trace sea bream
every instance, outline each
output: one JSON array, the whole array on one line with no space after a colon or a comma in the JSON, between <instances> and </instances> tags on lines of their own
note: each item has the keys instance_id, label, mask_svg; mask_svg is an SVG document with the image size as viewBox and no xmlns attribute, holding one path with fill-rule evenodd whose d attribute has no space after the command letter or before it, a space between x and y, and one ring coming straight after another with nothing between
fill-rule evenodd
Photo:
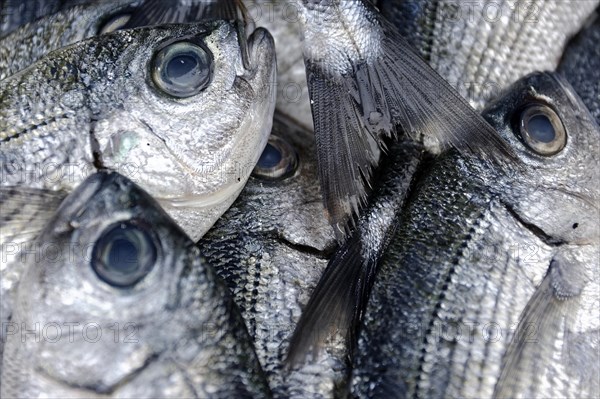
<instances>
[{"instance_id":1,"label":"sea bream","mask_svg":"<svg viewBox=\"0 0 600 399\"><path fill-rule=\"evenodd\" d=\"M96 37L50 53L30 67L0 82L0 133L1 189L5 192L26 189L69 191L97 169L117 170L138 183L152 194L194 239L198 239L230 205L242 189L266 142L271 127L275 92L272 84L276 70L272 37L264 30L258 29L248 38L249 70L244 67L237 29L231 22L215 21L202 24L172 25L123 31ZM12 224L9 228L17 230L20 226Z\"/></svg>"},{"instance_id":2,"label":"sea bream","mask_svg":"<svg viewBox=\"0 0 600 399\"><path fill-rule=\"evenodd\" d=\"M227 289L211 267L201 257L200 250L149 194L118 173L100 172L88 178L66 198L35 242L35 251L23 257L26 267L16 297L15 313L10 321L1 378L1 397L28 397L95 398L186 397L191 398L270 397L269 390L248 333Z\"/></svg>"},{"instance_id":3,"label":"sea bream","mask_svg":"<svg viewBox=\"0 0 600 399\"><path fill-rule=\"evenodd\" d=\"M119 171L149 191L194 240L198 239L231 204L243 187L264 147L271 127L274 102L271 82L276 71L272 38L265 30L257 29L248 39L251 69L244 69L237 30L230 22L216 21L203 24L174 25L117 32L83 41L48 54L29 68L0 82L0 203L2 210L0 221L0 279L2 322L11 317L12 293L18 283L23 268L18 259L55 211L62 199L88 176L100 169Z\"/></svg>"},{"instance_id":4,"label":"sea bream","mask_svg":"<svg viewBox=\"0 0 600 399\"><path fill-rule=\"evenodd\" d=\"M582 26L593 2L582 2L580 9L571 12L566 1L540 4L537 23L522 23L522 5L515 4L516 10L503 3L467 3L423 0L410 2L398 1L381 1L379 5L383 13L430 64L440 74L478 110L502 90L540 65L555 66L568 38ZM418 180L418 175L396 172L396 168L411 165L418 171L424 167L416 167L415 159L407 157L406 143L393 143L389 149L385 168L380 169L373 184L373 191L354 229L342 246L330 260L327 269L305 308L290 347L289 359L297 363L307 352L319 350L330 332L338 330L347 335L349 346L354 344L355 328L362 313L378 266L403 216L404 200L412 182ZM544 51L533 51L526 38L551 37L555 39L545 43ZM493 9L502 6L500 11L505 18L489 18L484 11ZM483 59L489 65L502 66L486 69L490 73L482 74L479 66ZM412 149L412 154L421 163L430 156ZM589 83L582 82L581 87L594 87L593 79ZM592 70L574 76L594 76ZM463 41L474 44L469 46L458 46ZM497 41L498 37L512 40Z\"/></svg>"},{"instance_id":5,"label":"sea bream","mask_svg":"<svg viewBox=\"0 0 600 399\"><path fill-rule=\"evenodd\" d=\"M598 223L600 196L597 173L600 169L600 128L572 87L559 74L535 73L514 84L508 92L489 106L483 114L519 156L520 164L491 162L474 157L463 157L453 151L441 157L424 175L405 208L403 219L384 258L369 299L354 356L351 390L356 397L591 397L599 390L600 272L600 229Z\"/></svg>"}]
</instances>

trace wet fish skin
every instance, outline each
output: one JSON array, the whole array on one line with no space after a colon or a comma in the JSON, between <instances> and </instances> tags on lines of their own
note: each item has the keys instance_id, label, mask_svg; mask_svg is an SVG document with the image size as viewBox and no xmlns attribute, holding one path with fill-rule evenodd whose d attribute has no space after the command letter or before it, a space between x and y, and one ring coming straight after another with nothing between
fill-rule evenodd
<instances>
[{"instance_id":1,"label":"wet fish skin","mask_svg":"<svg viewBox=\"0 0 600 399\"><path fill-rule=\"evenodd\" d=\"M132 0L112 0L76 6L45 16L33 22L24 25L4 36L0 41L0 80L5 78L27 67L51 51L70 45L87 38L95 36L101 32L106 23L116 16L129 14L131 7L136 1Z\"/></svg>"},{"instance_id":2,"label":"wet fish skin","mask_svg":"<svg viewBox=\"0 0 600 399\"><path fill-rule=\"evenodd\" d=\"M4 360L1 390L3 397L36 397L43 394L53 397L249 397L268 397L269 391L241 317L226 288L210 266L201 258L199 249L149 195L129 180L118 174L101 172L93 175L67 197L36 241L39 252L26 256L26 270L20 283L12 325L20 328L39 329L37 338L30 336L23 342L20 332L9 335ZM139 282L122 286L113 284L97 268L101 259L109 270L110 262L129 263L124 256L133 256L141 264L150 261L150 269ZM102 242L117 247L124 240L137 248L134 256L129 252L116 252L116 258L95 256L104 251ZM51 324L61 329L63 336L42 334L43 329ZM115 228L129 232L119 237L107 238ZM40 248L54 247L52 254ZM87 334L86 326L95 325Z\"/></svg>"},{"instance_id":3,"label":"wet fish skin","mask_svg":"<svg viewBox=\"0 0 600 399\"><path fill-rule=\"evenodd\" d=\"M599 249L600 232L596 222L600 201L596 175L599 165L600 129L572 88L555 73L535 73L519 81L501 98L490 105L484 114L502 137L514 147L526 166L517 174L509 168L450 153L443 157L427 172L407 205L404 219L384 259L366 310L353 365L352 392L357 397L388 395L392 397L506 397L589 396L598 391L598 317ZM567 132L566 146L558 155L544 157L533 153L516 135L515 126L524 108L533 104L547 106L556 111ZM532 335L538 344L527 341Z\"/></svg>"},{"instance_id":4,"label":"wet fish skin","mask_svg":"<svg viewBox=\"0 0 600 399\"><path fill-rule=\"evenodd\" d=\"M337 245L333 231L324 215L325 211L321 201L312 133L291 119L276 112L272 136L287 144L281 144L297 154L297 166L278 178L269 178L258 165L239 198L198 243L204 257L227 283L242 313L275 397L292 398L314 397L325 398L332 397L340 386L344 385L347 375L344 358L346 350L343 340L335 337L328 341L328 346L317 358L318 367L301 365L287 369L285 359L288 342L302 309ZM281 164L293 165L295 156L285 157Z\"/></svg>"},{"instance_id":5,"label":"wet fish skin","mask_svg":"<svg viewBox=\"0 0 600 399\"><path fill-rule=\"evenodd\" d=\"M449 146L468 152L477 152L481 154L510 153L510 149L497 140L493 130L444 79L429 66L397 31L395 27L386 21L370 2L362 0L296 0L304 37L304 57L318 152L320 177L325 205L341 242L349 230L350 222L364 205L374 169L378 163L385 138L394 137L400 131L424 143L430 151L437 152Z\"/></svg>"},{"instance_id":6,"label":"wet fish skin","mask_svg":"<svg viewBox=\"0 0 600 399\"><path fill-rule=\"evenodd\" d=\"M250 71L242 67L237 32L230 23L212 22L206 24L169 26L117 32L91 39L51 53L23 72L0 81L0 160L2 164L2 187L22 187L69 191L97 168L119 170L151 193L194 239L198 239L233 201L242 188L267 140L274 106L274 84L275 64L272 38L265 30L256 30L248 40L251 64ZM191 37L200 39L212 54L213 76L209 86L196 96L182 100L169 97L157 90L147 68L159 46L168 40ZM44 166L35 178L26 175L25 167ZM49 174L62 172L66 178L48 178Z\"/></svg>"},{"instance_id":7,"label":"wet fish skin","mask_svg":"<svg viewBox=\"0 0 600 399\"><path fill-rule=\"evenodd\" d=\"M592 114L595 118L596 122L600 124L600 51L597 44L600 40L600 18L598 9L592 16L588 25L583 28L575 38L571 41L567 47L557 70L565 77L574 88Z\"/></svg>"},{"instance_id":8,"label":"wet fish skin","mask_svg":"<svg viewBox=\"0 0 600 399\"><path fill-rule=\"evenodd\" d=\"M479 1L457 0L380 0L376 3L382 13L419 52L437 72L441 74L474 108L481 111L488 102L494 99L519 78L538 70L555 70L568 40L579 31L588 17L600 3L598 0L569 1L557 1L535 0L523 2L508 0L483 0ZM498 60L503 60L503 65L499 65Z\"/></svg>"}]
</instances>

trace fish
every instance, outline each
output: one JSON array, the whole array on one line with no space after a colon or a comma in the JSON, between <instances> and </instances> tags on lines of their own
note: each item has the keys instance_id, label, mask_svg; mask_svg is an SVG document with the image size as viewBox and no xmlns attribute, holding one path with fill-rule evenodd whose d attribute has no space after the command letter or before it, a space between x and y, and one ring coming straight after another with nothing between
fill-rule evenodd
<instances>
[{"instance_id":1,"label":"fish","mask_svg":"<svg viewBox=\"0 0 600 399\"><path fill-rule=\"evenodd\" d=\"M431 66L454 87L473 108L479 111L503 90L541 65L554 68L567 39L584 23L584 17L590 10L590 2L582 4L582 8L572 13L562 9L567 3L554 6L546 4L535 14L541 19L536 23L523 23L522 18L516 18L525 11L513 10L504 3L466 3L429 1L382 1L378 4L382 13ZM330 332L342 331L350 348L355 344L356 330L368 299L373 280L390 241L401 221L408 192L419 178L421 171L427 168L432 156L418 151L401 135L399 144L392 142L383 159L387 167L379 169L372 185L372 191L354 229L331 259L326 270L311 297L296 328L289 348L288 361L294 363L305 361L308 353L321 350ZM530 51L530 46L522 42L527 37L553 37L557 39L545 44L543 52ZM482 58L487 65L503 67L488 67L488 71L502 70L501 77L493 73L475 78L473 70L478 72ZM483 10L493 10L498 6L508 18L490 17ZM561 11L561 24L551 17L554 10ZM457 39L474 44L470 46L455 46ZM495 38L511 38L516 40L499 42ZM452 7L460 7L451 14ZM511 56L506 56L508 49Z\"/></svg>"},{"instance_id":2,"label":"fish","mask_svg":"<svg viewBox=\"0 0 600 399\"><path fill-rule=\"evenodd\" d=\"M230 23L217 21L205 24L168 26L116 32L77 43L50 53L30 67L0 82L0 205L3 211L0 220L0 303L2 323L10 319L13 307L11 298L23 271L19 258L52 216L63 199L88 176L99 170L114 170L130 178L149 192L195 241L210 227L237 197L266 143L270 129L274 104L270 82L275 73L273 42L267 31L257 29L248 40L253 68L247 71L242 66L236 30ZM209 80L196 82L200 91L185 98L175 97L178 82L165 80L168 76L147 73L146 65L155 70L163 70L162 64L188 51L210 70ZM180 37L194 42L177 41ZM208 65L201 62L207 56Z\"/></svg>"},{"instance_id":3,"label":"fish","mask_svg":"<svg viewBox=\"0 0 600 399\"><path fill-rule=\"evenodd\" d=\"M0 82L0 189L10 193L21 189L69 192L94 171L108 169L122 173L151 193L194 240L198 240L231 204L242 189L265 145L271 129L275 90L272 83L277 69L272 37L264 29L256 29L248 39L251 69L242 67L240 46L235 25L224 21L212 21L207 23L171 25L119 31L89 39L49 53L30 67ZM176 69L180 60L187 60L186 67L195 68L197 73L190 75L186 69ZM3 195L8 200L17 200L16 196ZM10 227L17 232L21 224Z\"/></svg>"},{"instance_id":4,"label":"fish","mask_svg":"<svg viewBox=\"0 0 600 399\"><path fill-rule=\"evenodd\" d=\"M128 179L115 172L99 172L90 176L66 198L36 240L32 252L23 258L26 270L19 284L3 362L1 391L3 397L195 397L269 397L270 393L247 331L227 289L212 267L203 260L198 247L148 193Z\"/></svg>"},{"instance_id":5,"label":"fish","mask_svg":"<svg viewBox=\"0 0 600 399\"><path fill-rule=\"evenodd\" d=\"M574 88L586 106L595 118L596 122L600 125L600 51L597 45L600 39L600 22L599 9L590 16L588 23L568 45L561 59L561 61L557 69Z\"/></svg>"},{"instance_id":6,"label":"fish","mask_svg":"<svg viewBox=\"0 0 600 399\"><path fill-rule=\"evenodd\" d=\"M293 2L297 8L303 35L303 48L319 161L319 178L322 186L323 198L330 219L341 242L352 228L353 220L365 203L373 171L379 162L386 138L396 137L399 131L424 143L430 151L438 153L450 145L465 152L483 154L510 153L510 149L497 139L492 128L410 45L370 2L362 0L297 0Z\"/></svg>"},{"instance_id":7,"label":"fish","mask_svg":"<svg viewBox=\"0 0 600 399\"><path fill-rule=\"evenodd\" d=\"M587 19L600 4L599 0L564 1L533 0L529 1L495 0L468 1L464 0L414 0L408 1L380 0L376 2L382 14L437 72L441 75L479 112L513 83L528 74L540 70L552 71L556 69L569 40L582 28Z\"/></svg>"},{"instance_id":8,"label":"fish","mask_svg":"<svg viewBox=\"0 0 600 399\"><path fill-rule=\"evenodd\" d=\"M240 196L198 243L202 255L226 283L239 307L255 346L257 354L275 398L333 397L339 386L344 386L347 376L345 357L346 351L342 340L332 338L316 360L318 365L300 365L288 368L285 358L289 340L300 314L337 244L333 230L326 218L317 177L314 134L285 114L276 112L272 132L267 146Z\"/></svg>"},{"instance_id":9,"label":"fish","mask_svg":"<svg viewBox=\"0 0 600 399\"><path fill-rule=\"evenodd\" d=\"M439 158L425 171L409 198L402 220L377 272L352 356L352 372L349 389L355 397L587 397L595 395L599 387L599 335L600 231L597 220L600 209L600 190L598 184L600 128L568 82L557 73L536 72L521 79L487 107L483 115L521 158L523 167L515 168L500 162L491 162L450 151Z\"/></svg>"},{"instance_id":10,"label":"fish","mask_svg":"<svg viewBox=\"0 0 600 399\"><path fill-rule=\"evenodd\" d=\"M33 22L28 23L14 30L0 39L0 81L29 66L50 52L100 34L110 33L123 27L131 17L136 2L132 0L113 0L74 6L42 17Z\"/></svg>"}]
</instances>

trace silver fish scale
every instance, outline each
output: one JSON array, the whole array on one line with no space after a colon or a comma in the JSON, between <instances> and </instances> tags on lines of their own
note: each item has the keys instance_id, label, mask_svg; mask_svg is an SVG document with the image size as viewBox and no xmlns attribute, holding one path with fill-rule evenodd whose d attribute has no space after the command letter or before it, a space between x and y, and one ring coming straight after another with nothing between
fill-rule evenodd
<instances>
[{"instance_id":1,"label":"silver fish scale","mask_svg":"<svg viewBox=\"0 0 600 399\"><path fill-rule=\"evenodd\" d=\"M379 3L383 12L441 75L463 95L476 109L481 110L487 102L519 78L537 70L555 70L569 38L576 34L590 14L600 4L598 0L563 1L545 0L535 0L524 2L516 0L481 0L477 1L461 0L383 1Z\"/></svg>"},{"instance_id":2,"label":"silver fish scale","mask_svg":"<svg viewBox=\"0 0 600 399\"><path fill-rule=\"evenodd\" d=\"M4 81L5 85L0 85L0 156L2 160L3 186L18 185L55 190L73 188L85 178L85 174L80 172L80 168L93 170L93 156L90 144L94 116L108 113L122 102L123 90L109 91L97 86L92 94L84 82L88 79L98 81L98 76L86 78L88 72L85 64L74 64L74 58L87 55L74 51L67 51L63 59L49 59L28 73L19 75L16 78ZM99 66L106 62L106 67L93 68L92 74L104 75L110 69L108 61L114 52L122 52L129 41L118 41L107 42L104 48L96 53L94 58ZM71 178L51 178L52 173L63 173L66 168L78 167L78 173L74 173ZM23 171L36 165L41 174L30 179ZM87 49L90 57L96 50L93 46ZM124 83L112 82L125 88ZM39 82L46 82L44 86L39 86Z\"/></svg>"},{"instance_id":3,"label":"silver fish scale","mask_svg":"<svg viewBox=\"0 0 600 399\"><path fill-rule=\"evenodd\" d=\"M299 162L298 170L291 177L270 181L255 177L251 178L237 201L198 243L203 255L227 283L241 309L247 327L254 340L256 351L276 398L304 397L331 398L345 381L346 371L343 359L345 348L344 342L337 336L333 336L326 352L319 354L316 361L287 370L284 361L289 340L303 308L326 265L335 243L332 229L325 217L315 217L323 212L316 172L313 134L285 117L275 116L273 133L287 142L298 152Z\"/></svg>"}]
</instances>

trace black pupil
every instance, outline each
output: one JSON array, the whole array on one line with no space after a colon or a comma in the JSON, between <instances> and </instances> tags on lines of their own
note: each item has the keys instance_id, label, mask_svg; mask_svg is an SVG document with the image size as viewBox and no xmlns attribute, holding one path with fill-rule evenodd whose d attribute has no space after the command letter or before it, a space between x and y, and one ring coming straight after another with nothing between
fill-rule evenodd
<instances>
[{"instance_id":1,"label":"black pupil","mask_svg":"<svg viewBox=\"0 0 600 399\"><path fill-rule=\"evenodd\" d=\"M258 162L258 166L265 168L272 168L276 166L280 163L282 159L282 155L280 151L272 145L268 143L260 158Z\"/></svg>"},{"instance_id":2,"label":"black pupil","mask_svg":"<svg viewBox=\"0 0 600 399\"><path fill-rule=\"evenodd\" d=\"M92 266L97 275L106 282L116 287L130 287L144 278L152 269L157 259L157 249L153 240L147 232L135 225L127 223L121 223L107 230L98 240L93 250L92 261Z\"/></svg>"},{"instance_id":3,"label":"black pupil","mask_svg":"<svg viewBox=\"0 0 600 399\"><path fill-rule=\"evenodd\" d=\"M549 118L545 115L540 114L531 116L527 124L527 130L530 136L537 141L544 143L549 143L553 141L556 137L556 133L553 125Z\"/></svg>"},{"instance_id":4,"label":"black pupil","mask_svg":"<svg viewBox=\"0 0 600 399\"><path fill-rule=\"evenodd\" d=\"M186 54L176 56L169 61L167 67L167 75L172 79L176 79L180 81L182 79L191 79L198 74L198 60L192 55Z\"/></svg>"},{"instance_id":5,"label":"black pupil","mask_svg":"<svg viewBox=\"0 0 600 399\"><path fill-rule=\"evenodd\" d=\"M139 252L135 244L126 238L116 238L113 242L108 255L108 263L115 268L125 273L134 271L138 268L139 258L138 260Z\"/></svg>"}]
</instances>

